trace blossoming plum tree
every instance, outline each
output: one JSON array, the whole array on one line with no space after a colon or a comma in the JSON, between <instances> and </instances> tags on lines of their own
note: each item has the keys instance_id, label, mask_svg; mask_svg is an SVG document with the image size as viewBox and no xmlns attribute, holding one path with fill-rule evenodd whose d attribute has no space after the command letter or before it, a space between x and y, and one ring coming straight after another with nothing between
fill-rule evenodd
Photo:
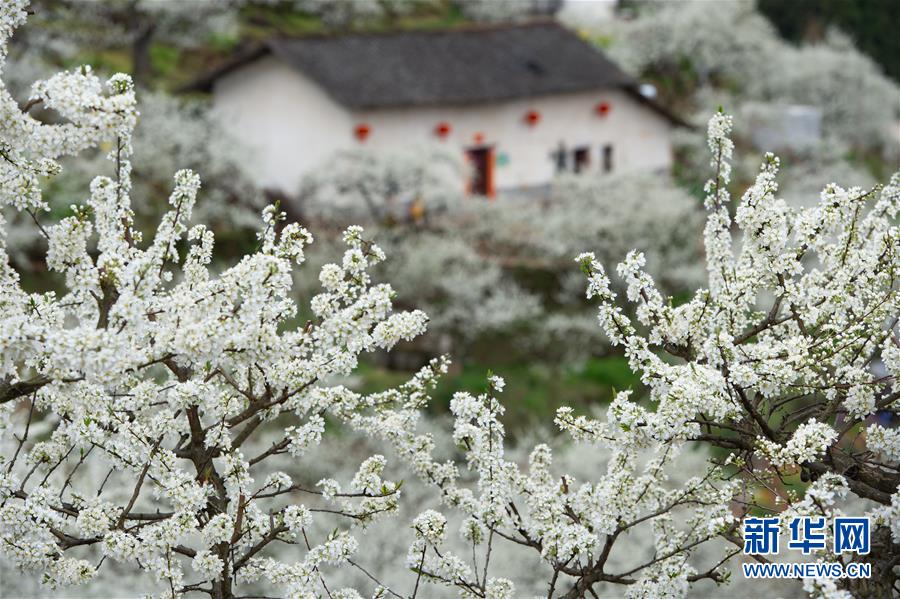
<instances>
[{"instance_id":1,"label":"blossoming plum tree","mask_svg":"<svg viewBox=\"0 0 900 599\"><path fill-rule=\"evenodd\" d=\"M44 231L47 267L65 275L65 293L27 293L6 256L5 224L0 221L0 402L3 448L0 460L0 552L22 569L41 572L51 588L81 583L99 575L107 561L131 564L158 582L161 596L237 597L257 585L291 597L360 597L358 590L329 588L328 567L367 569L356 555L354 533L397 509L402 483L388 479L386 457L367 457L349 482L328 478L308 487L271 465L286 454L297 460L324 440L325 425L346 426L383 440L444 500L413 519L405 578L374 580L374 597L425 597L427 584L444 584L465 597L508 599L517 596L512 580L492 568L491 553L507 542L540 556L547 570L548 597L589 597L608 584L625 585L629 597L683 597L693 583L724 580L723 564L740 550L740 519L754 504L752 487L771 487L785 515L840 514L849 495L861 499L875 527L870 556L817 554L817 559L871 561L875 575L868 581L806 580L804 587L818 597L882 596L892 593L900 532L898 431L872 422L873 415L897 409L900 349L897 333L900 175L879 192L828 186L815 207L794 211L776 196L777 159L770 155L731 218L728 194L731 120L719 113L708 129L716 176L708 183L706 242L709 285L677 307L657 290L635 251L617 267L634 314L619 307L603 267L591 253L578 256L606 334L627 356L649 390L649 405L626 391L617 394L604 421L561 408L555 422L566 434L610 453L608 470L584 482L554 470L549 446L534 447L526 467L504 454L502 379L491 375L487 393L455 395L453 439L465 459L451 462L434 457L434 438L417 427L430 389L447 364L437 359L396 390L357 394L335 380L354 371L361 353L422 334L427 320L422 312L394 312L391 287L373 283L367 269L385 256L356 226L346 230L343 260L320 269L322 292L310 300L310 321L298 325L290 281L293 263L301 263L311 235L270 208L264 211L258 250L216 276L209 270L214 235L201 225L188 226L200 181L191 171L177 171L168 212L147 244L131 224L129 162L137 102L129 78L117 74L104 86L86 67L35 84L33 95L65 120L52 126L34 120L0 87L0 201L40 220L42 179L58 171L56 159L111 140L115 176L94 178L87 203ZM719 447L724 454L675 490L665 485L668 470L692 441ZM609 558L629 531L652 528L655 546L619 567ZM25 20L25 0L0 5L0 59L12 30ZM437 508L462 514L461 536L472 546L471 557L445 549L450 520ZM698 568L689 559L698 546L721 539L736 545L717 561ZM810 485L804 494L784 491L778 480L798 471ZM864 435L865 449L844 441ZM734 225L744 234L735 249Z\"/></svg>"},{"instance_id":2,"label":"blossoming plum tree","mask_svg":"<svg viewBox=\"0 0 900 599\"><path fill-rule=\"evenodd\" d=\"M210 110L205 103L183 100L160 93L145 91L140 94L140 117L132 136L132 143L139 147L153 147L156 151L136 154L131 158L132 176L130 182L132 196L141 199L134 206L135 228L146 229L149 222L153 227L168 207L167 197L172 173L182 167L204 173L203 201L196 204L193 219L206 224L213 232L229 234L233 238L242 234L250 239L259 221L259 213L265 203L264 193L251 181L251 170L243 146L215 125ZM102 145L99 149L79 154L77 158L67 161L63 170L53 181L53 193L44 196L52 214L62 214L75 197L79 197L95 176L114 172ZM26 267L43 242L40 230L27 214L8 214L9 222L7 243L13 263Z\"/></svg>"},{"instance_id":3,"label":"blossoming plum tree","mask_svg":"<svg viewBox=\"0 0 900 599\"><path fill-rule=\"evenodd\" d=\"M662 295L644 270L644 255L633 251L617 268L629 301L637 305L631 317L618 305L607 274L592 253L577 258L588 279L588 297L600 300L599 322L613 344L623 346L631 366L649 389L650 406L633 400L630 391L617 394L604 421L575 414L571 408L560 408L555 423L574 438L602 446L612 454L607 474L586 482L553 473L549 448L536 446L525 469L503 457L502 407L495 397L503 389L503 379L492 378L489 393L476 397L460 392L450 405L456 420L453 439L465 449L468 469L478 481L472 489L451 465L434 461L422 450L430 441L411 432L418 415L413 407L363 423L371 433L388 438L442 494L445 502L467 516L461 532L482 555L472 561L443 549L447 519L437 511L426 511L413 523L417 534L406 563L427 579L460 588L463 595L506 596L510 581L487 576L493 543L509 542L535 549L550 566L550 596L587 597L603 583L625 584L628 597L684 596L690 584L705 578L722 580L721 561L700 572L687 560L695 547L721 536L737 545L722 561L740 552L739 521L752 508L780 511L786 531L790 517L843 515L846 507L865 512L874 525L871 555L835 555L823 548L815 558L830 561L866 560L872 564L873 578L861 580L806 579L802 585L816 597L889 596L895 591L900 502L897 429L883 426L875 416L894 413L899 397L898 279L900 173L882 190L845 189L829 184L816 206L794 211L776 196L778 159L768 154L757 179L740 200L733 220L728 196L731 118L719 113L709 121L709 141L716 176L707 184L709 216L705 233L709 286L678 307ZM690 441L723 449L727 455L674 491L664 489L665 471ZM655 553L623 572L607 568L609 557L624 534L646 523L656 530ZM775 506L755 501L747 486L769 489L775 496ZM784 478L797 475L810 485L803 495L785 489ZM733 224L743 233L736 250ZM861 436L867 440L862 449L852 442Z\"/></svg>"},{"instance_id":4,"label":"blossoming plum tree","mask_svg":"<svg viewBox=\"0 0 900 599\"><path fill-rule=\"evenodd\" d=\"M350 221L354 223L366 222L383 227L405 222L422 223L455 207L463 200L466 165L455 153L434 144L422 144L399 149L382 149L360 148L337 151L303 179L298 195L303 214L332 224Z\"/></svg>"},{"instance_id":5,"label":"blossoming plum tree","mask_svg":"<svg viewBox=\"0 0 900 599\"><path fill-rule=\"evenodd\" d=\"M314 545L304 531L313 514L301 505L267 509L282 497L298 490L284 473L272 472L256 485L256 465L283 451L299 456L322 435L325 417L348 418L368 401L339 387L317 386L316 381L354 370L359 353L422 333L426 320L422 312L391 313L391 287L371 284L367 269L384 258L380 249L362 238L360 228L347 229L344 262L323 267L320 280L327 290L312 300L313 322L284 330L284 322L297 309L290 298L291 262L301 263L311 236L295 223L277 229L281 214L265 210L259 250L214 278L208 270L214 236L202 226L187 228L200 182L191 171L176 172L170 212L162 219L153 241L143 249L130 209L130 139L136 116L134 91L127 76L113 76L105 93L99 80L86 68L35 84L33 97L68 121L59 125L43 125L21 110L4 89L2 93L2 201L37 217L44 207L39 178L56 172L56 158L112 139L116 177L96 177L87 206L72 206L72 215L42 230L48 244L47 267L65 275L67 291L64 295L25 293L1 248L0 393L4 418L4 439L16 448L2 456L0 535L4 553L22 568L43 570L50 586L78 583L95 576L98 566L71 555L72 550L100 546L105 558L136 563L162 581L173 597L195 589L230 598L234 578L267 577L303 596L321 562L343 562L353 549L353 539L343 530ZM348 488L327 481L318 492L337 503L329 511L363 523L392 510L399 484L381 479L383 457L367 459ZM244 457L241 446L265 423L290 412L294 421L270 447ZM272 542L302 538L309 549L302 563L278 566L257 555ZM2 50L12 30L24 20L24 1L0 7ZM77 472L87 461L100 460L110 471L103 480L80 480ZM183 558L209 586L185 579ZM10 436L16 415L26 417L20 437ZM152 489L155 510L138 511ZM28 436L33 424L47 429L40 439Z\"/></svg>"},{"instance_id":6,"label":"blossoming plum tree","mask_svg":"<svg viewBox=\"0 0 900 599\"><path fill-rule=\"evenodd\" d=\"M776 493L790 514L834 516L836 495L853 494L871 503L869 515L875 523L874 578L853 587L864 595L887 596L896 591L897 519L900 500L896 429L882 427L876 417L894 414L900 395L900 338L897 331L898 313L897 249L900 231L895 222L900 208L900 173L883 190L843 189L832 183L823 190L818 205L795 211L776 196L779 160L769 153L755 182L740 199L733 222L729 210L730 117L719 114L710 119L708 134L716 176L706 186L709 215L705 233L709 286L678 308L666 301L643 270L643 255L631 252L617 272L628 283L627 298L637 306L634 320L617 307L603 268L588 253L579 259L589 278L588 295L601 299L600 322L613 344L623 345L633 370L640 373L656 405L654 413L633 408L646 433L658 439L694 439L728 450L746 477L755 480L777 480L799 470L804 481L814 481L805 499L798 500L787 493ZM833 582L807 580L804 585L815 592L841 596ZM733 224L743 233L739 250L734 250ZM860 451L851 442L866 435L867 446Z\"/></svg>"}]
</instances>

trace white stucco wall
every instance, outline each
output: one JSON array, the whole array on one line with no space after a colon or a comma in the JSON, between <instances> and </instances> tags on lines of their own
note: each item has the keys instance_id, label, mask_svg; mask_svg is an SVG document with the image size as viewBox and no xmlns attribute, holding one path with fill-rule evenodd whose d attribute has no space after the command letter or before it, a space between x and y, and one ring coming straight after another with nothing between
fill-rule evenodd
<instances>
[{"instance_id":1,"label":"white stucco wall","mask_svg":"<svg viewBox=\"0 0 900 599\"><path fill-rule=\"evenodd\" d=\"M339 149L352 146L355 141L352 134L354 123L352 115L328 96L320 87L282 62L272 57L266 57L219 79L213 87L213 108L223 127L248 148L261 186L292 194L296 193L302 175Z\"/></svg>"},{"instance_id":2,"label":"white stucco wall","mask_svg":"<svg viewBox=\"0 0 900 599\"><path fill-rule=\"evenodd\" d=\"M437 123L447 121L453 129L442 143L461 148L482 145L493 145L497 157L506 154L506 160L496 160L495 183L498 189L547 184L557 170L552 154L562 142L570 153L576 146L587 146L590 150L592 170L600 170L600 147L607 144L613 145L614 171L665 169L671 165L670 124L656 113L618 89L598 92L570 94L474 106L379 110L356 113L356 118L371 125L372 131L366 143L374 148L436 140L434 129ZM525 113L535 109L540 115L540 121L532 127L525 122ZM598 117L594 107L600 102L608 102L612 108L605 117ZM484 141L477 142L479 134Z\"/></svg>"},{"instance_id":3,"label":"white stucco wall","mask_svg":"<svg viewBox=\"0 0 900 599\"><path fill-rule=\"evenodd\" d=\"M549 183L556 171L552 155L562 141L569 151L580 145L590 147L591 170L600 170L602 145L612 144L615 172L666 169L672 164L669 121L620 90L567 94L489 104L348 111L331 99L323 90L300 73L271 57L244 67L218 81L214 89L214 106L224 126L250 147L259 164L259 184L294 194L304 172L324 162L335 150L359 146L353 130L358 123L367 123L372 131L363 144L376 149L437 141L461 151L475 145L493 145L497 159L493 177L498 190ZM434 133L438 122L449 122L453 131L441 142ZM542 118L534 127L527 124L523 116L530 110L537 110ZM594 107L600 102L608 102L612 108L605 117L598 117Z\"/></svg>"}]
</instances>

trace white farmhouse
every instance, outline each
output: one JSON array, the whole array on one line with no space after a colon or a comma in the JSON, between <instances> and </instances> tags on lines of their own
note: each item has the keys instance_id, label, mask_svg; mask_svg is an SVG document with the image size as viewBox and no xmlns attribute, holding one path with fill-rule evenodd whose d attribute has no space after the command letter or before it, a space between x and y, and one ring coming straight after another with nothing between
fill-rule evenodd
<instances>
[{"instance_id":1,"label":"white farmhouse","mask_svg":"<svg viewBox=\"0 0 900 599\"><path fill-rule=\"evenodd\" d=\"M575 33L550 20L525 24L472 27L454 30L348 34L271 40L239 55L192 85L191 89L212 92L215 111L229 131L251 147L258 161L259 185L293 196L305 172L325 166L333 152L362 145L378 149L435 141L467 155L472 166L469 190L492 197L496 191L545 185L560 171L597 172L668 169L672 161L671 130L682 122L639 91L639 85Z\"/></svg>"}]
</instances>

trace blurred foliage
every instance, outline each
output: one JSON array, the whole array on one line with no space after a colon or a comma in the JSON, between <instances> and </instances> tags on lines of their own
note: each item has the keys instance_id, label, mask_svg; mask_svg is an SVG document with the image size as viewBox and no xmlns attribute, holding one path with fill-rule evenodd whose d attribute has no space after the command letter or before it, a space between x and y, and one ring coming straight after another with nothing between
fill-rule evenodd
<instances>
[{"instance_id":1,"label":"blurred foliage","mask_svg":"<svg viewBox=\"0 0 900 599\"><path fill-rule=\"evenodd\" d=\"M150 47L150 55L151 61L154 71L163 77L167 77L176 71L180 60L180 50L174 46L158 44Z\"/></svg>"},{"instance_id":2,"label":"blurred foliage","mask_svg":"<svg viewBox=\"0 0 900 599\"><path fill-rule=\"evenodd\" d=\"M242 20L244 24L244 31L247 35L264 37L276 33L283 35L304 35L350 29L357 31L383 31L401 29L422 29L443 28L463 23L468 21L458 6L448 1L428 2L412 0L405 11L399 14L385 11L378 18L361 20L347 24L336 25L330 24L317 15L299 8L294 3L284 2L267 5L250 3L242 9Z\"/></svg>"},{"instance_id":3,"label":"blurred foliage","mask_svg":"<svg viewBox=\"0 0 900 599\"><path fill-rule=\"evenodd\" d=\"M900 22L900 3L895 0L802 0L787 1L781 0L758 0L758 9L771 20L783 37L795 42L808 42L821 40L829 26L836 26L852 37L857 47L877 61L889 76L900 82L900 37L897 33L897 27Z\"/></svg>"},{"instance_id":4,"label":"blurred foliage","mask_svg":"<svg viewBox=\"0 0 900 599\"><path fill-rule=\"evenodd\" d=\"M491 371L505 378L507 386L503 394L506 411L503 421L513 435L520 434L553 420L558 407L571 406L581 412L589 412L592 407L608 405L615 391L630 389L641 391L643 387L639 379L630 369L625 357L618 355L591 358L579 365L549 366L534 362L508 364L502 363L502 352L496 352L495 358L459 366L443 377L433 394L434 401L429 407L434 414L447 414L452 395L457 392L484 393L486 372ZM408 379L411 373L379 367L370 363L361 365L358 373L360 377L355 386L360 392L373 392L401 384Z\"/></svg>"}]
</instances>

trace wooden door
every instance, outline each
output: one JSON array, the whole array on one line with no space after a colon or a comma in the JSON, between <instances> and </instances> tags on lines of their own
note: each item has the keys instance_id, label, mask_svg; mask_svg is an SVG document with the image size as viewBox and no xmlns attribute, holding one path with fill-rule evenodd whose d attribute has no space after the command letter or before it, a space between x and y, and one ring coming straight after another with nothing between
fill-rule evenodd
<instances>
[{"instance_id":1,"label":"wooden door","mask_svg":"<svg viewBox=\"0 0 900 599\"><path fill-rule=\"evenodd\" d=\"M493 172L494 164L494 152L493 147L487 146L478 146L466 150L466 154L471 170L470 180L468 188L469 193L476 195L482 195L490 198L494 196L494 176Z\"/></svg>"}]
</instances>

